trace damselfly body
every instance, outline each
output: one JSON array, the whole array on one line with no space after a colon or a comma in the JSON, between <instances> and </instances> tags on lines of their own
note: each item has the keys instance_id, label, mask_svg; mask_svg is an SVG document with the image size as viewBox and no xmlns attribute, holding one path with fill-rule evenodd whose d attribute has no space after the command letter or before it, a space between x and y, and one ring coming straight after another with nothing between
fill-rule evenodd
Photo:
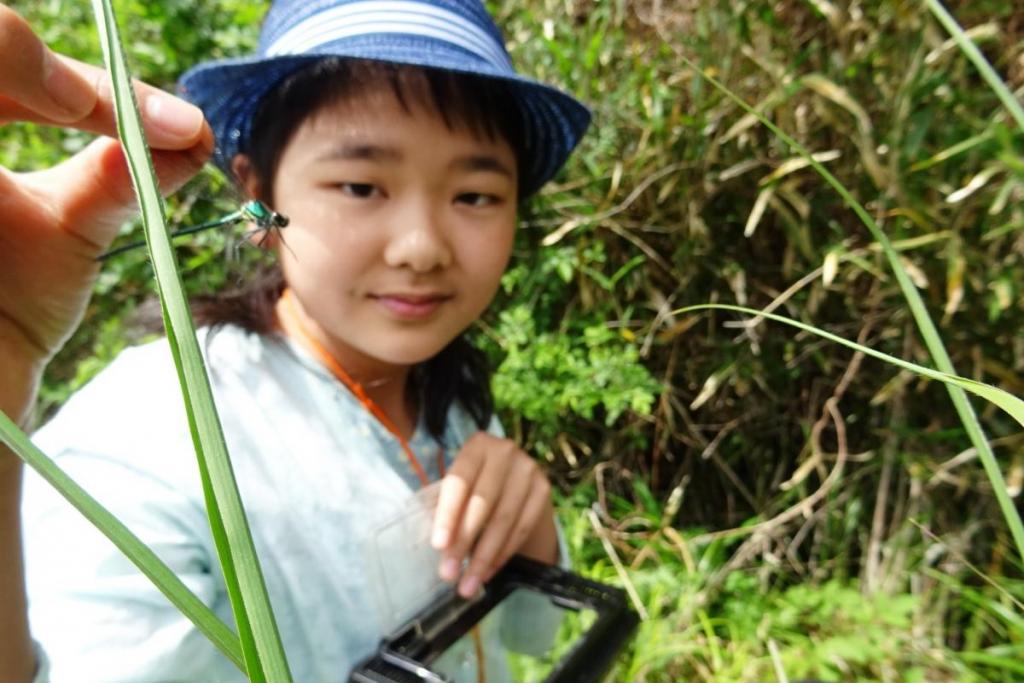
<instances>
[{"instance_id":1,"label":"damselfly body","mask_svg":"<svg viewBox=\"0 0 1024 683\"><path fill-rule=\"evenodd\" d=\"M242 222L252 223L255 227L254 232L263 232L268 235L272 230L284 228L288 225L289 219L285 216L273 211L263 203L257 200L251 200L246 202L237 210L216 220L198 225L180 229L171 233L171 239L219 227L231 225ZM97 257L97 261L104 261L114 256L145 246L146 241L139 241L110 250Z\"/></svg>"}]
</instances>

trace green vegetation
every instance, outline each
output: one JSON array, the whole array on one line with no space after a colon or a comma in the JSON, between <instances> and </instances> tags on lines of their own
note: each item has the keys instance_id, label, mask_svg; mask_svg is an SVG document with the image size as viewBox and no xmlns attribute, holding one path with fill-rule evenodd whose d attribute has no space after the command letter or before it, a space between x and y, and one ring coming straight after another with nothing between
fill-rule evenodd
<instances>
[{"instance_id":1,"label":"green vegetation","mask_svg":"<svg viewBox=\"0 0 1024 683\"><path fill-rule=\"evenodd\" d=\"M842 4L821 0L710 0L703 2L522 0L494 4L517 60L527 72L564 85L595 106L595 127L568 169L529 207L500 304L478 332L499 367L494 386L510 430L544 459L565 493L562 510L577 567L590 576L627 586L647 617L615 680L1002 680L1024 679L1024 573L1008 525L967 431L941 385L775 323L749 326L737 312L674 313L685 306L714 302L774 311L918 364L938 367L875 235L807 161L683 61L716 79L815 155L885 233L958 373L1024 395L1024 132L923 0ZM137 76L166 87L195 60L239 53L253 44L260 5L239 0L124 0L114 4L133 24L129 56ZM130 254L108 265L87 322L50 371L43 407L56 405L131 341L125 325L152 287L145 254ZM947 5L1017 97L1024 86L1024 25L1010 0L977 0ZM242 278L257 256L232 250L233 237L211 233L179 249L186 291L196 293ZM14 2L56 50L100 61L87 2ZM0 162L21 170L40 166L84 145L85 137L26 126L0 132ZM1010 415L974 401L1013 506L1024 484L1024 435ZM202 223L232 203L223 179L210 171L170 202L170 217L181 224Z\"/></svg>"}]
</instances>

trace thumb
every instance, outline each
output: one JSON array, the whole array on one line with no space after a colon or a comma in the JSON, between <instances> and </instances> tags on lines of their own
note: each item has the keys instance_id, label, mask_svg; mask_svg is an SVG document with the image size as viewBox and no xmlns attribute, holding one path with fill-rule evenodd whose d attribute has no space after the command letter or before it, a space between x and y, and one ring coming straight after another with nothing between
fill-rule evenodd
<instances>
[{"instance_id":1,"label":"thumb","mask_svg":"<svg viewBox=\"0 0 1024 683\"><path fill-rule=\"evenodd\" d=\"M137 213L138 201L121 145L115 139L100 137L74 156L53 168L23 175L21 182L47 205L57 223L99 251L104 250L115 237L121 225ZM185 150L152 150L153 162L162 194L167 195L179 189L201 169L213 150L213 135L206 124L196 144Z\"/></svg>"}]
</instances>

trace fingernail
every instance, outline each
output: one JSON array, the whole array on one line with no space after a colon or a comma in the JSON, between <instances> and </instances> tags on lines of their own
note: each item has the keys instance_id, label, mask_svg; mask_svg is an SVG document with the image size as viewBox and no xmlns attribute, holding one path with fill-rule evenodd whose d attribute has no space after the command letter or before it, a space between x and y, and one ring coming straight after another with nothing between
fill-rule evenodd
<instances>
[{"instance_id":1,"label":"fingernail","mask_svg":"<svg viewBox=\"0 0 1024 683\"><path fill-rule=\"evenodd\" d=\"M440 570L441 578L445 581L451 581L457 577L459 566L459 562L454 558L447 558L442 563Z\"/></svg>"},{"instance_id":2,"label":"fingernail","mask_svg":"<svg viewBox=\"0 0 1024 683\"><path fill-rule=\"evenodd\" d=\"M459 594L465 598L469 598L475 595L479 589L480 585L480 580L475 576L471 575L464 578L459 587Z\"/></svg>"},{"instance_id":3,"label":"fingernail","mask_svg":"<svg viewBox=\"0 0 1024 683\"><path fill-rule=\"evenodd\" d=\"M148 121L170 135L181 138L189 139L195 136L201 128L203 121L203 115L200 109L190 103L168 94L155 94L146 98L145 107L145 113Z\"/></svg>"},{"instance_id":4,"label":"fingernail","mask_svg":"<svg viewBox=\"0 0 1024 683\"><path fill-rule=\"evenodd\" d=\"M432 546L436 549L441 549L447 546L449 538L449 533L447 529L441 528L436 528L433 532L431 540Z\"/></svg>"},{"instance_id":5,"label":"fingernail","mask_svg":"<svg viewBox=\"0 0 1024 683\"><path fill-rule=\"evenodd\" d=\"M44 86L54 102L67 112L72 121L79 119L91 112L96 103L97 95L94 88L83 78L66 65L52 52L45 50L43 66L44 72Z\"/></svg>"}]
</instances>

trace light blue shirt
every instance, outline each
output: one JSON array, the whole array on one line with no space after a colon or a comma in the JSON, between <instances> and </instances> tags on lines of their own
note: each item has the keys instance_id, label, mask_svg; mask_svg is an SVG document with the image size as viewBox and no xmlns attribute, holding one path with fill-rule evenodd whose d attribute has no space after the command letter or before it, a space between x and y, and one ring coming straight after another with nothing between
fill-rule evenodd
<instances>
[{"instance_id":1,"label":"light blue shirt","mask_svg":"<svg viewBox=\"0 0 1024 683\"><path fill-rule=\"evenodd\" d=\"M356 664L372 654L398 618L380 598L382 588L368 554L382 524L404 510L420 484L396 439L363 408L351 393L302 349L288 341L227 327L212 335L200 331L214 394L239 486L295 682L343 682ZM37 445L130 528L226 623L234 624L207 519L195 456L169 347L163 340L125 351L72 399L34 438ZM246 679L115 547L33 472L26 473L23 509L30 623L42 655L37 683L199 682L232 683ZM519 647L543 651L557 626L556 612L534 602L508 607L503 627L483 634L488 681L508 680L502 638L533 641ZM457 405L449 412L443 457L448 463L477 427ZM411 585L435 581L437 566L411 551L394 559ZM438 479L437 444L420 425L409 443L432 481ZM501 434L495 421L489 431Z\"/></svg>"}]
</instances>

